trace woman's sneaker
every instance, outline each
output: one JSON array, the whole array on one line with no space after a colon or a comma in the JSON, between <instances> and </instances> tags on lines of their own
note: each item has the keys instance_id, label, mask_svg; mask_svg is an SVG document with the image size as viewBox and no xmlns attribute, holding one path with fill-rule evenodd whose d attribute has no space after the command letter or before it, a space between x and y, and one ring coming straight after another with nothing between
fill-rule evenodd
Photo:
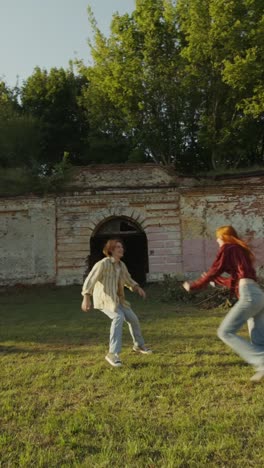
<instances>
[{"instance_id":1,"label":"woman's sneaker","mask_svg":"<svg viewBox=\"0 0 264 468\"><path fill-rule=\"evenodd\" d=\"M122 363L118 355L119 354L108 353L105 357L105 358L109 363L111 365L114 367L121 367L122 365Z\"/></svg>"},{"instance_id":2,"label":"woman's sneaker","mask_svg":"<svg viewBox=\"0 0 264 468\"><path fill-rule=\"evenodd\" d=\"M144 345L142 346L133 346L133 351L142 353L143 354L152 354L152 350L146 346Z\"/></svg>"}]
</instances>

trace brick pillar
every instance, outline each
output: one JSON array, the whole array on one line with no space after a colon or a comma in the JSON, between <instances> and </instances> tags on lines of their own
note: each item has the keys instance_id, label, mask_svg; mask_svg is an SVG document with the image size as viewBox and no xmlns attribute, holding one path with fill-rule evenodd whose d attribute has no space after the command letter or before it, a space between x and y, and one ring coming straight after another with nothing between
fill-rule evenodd
<instances>
[{"instance_id":1,"label":"brick pillar","mask_svg":"<svg viewBox=\"0 0 264 468\"><path fill-rule=\"evenodd\" d=\"M164 274L170 274L176 276L182 277L182 262L181 241L180 224L175 225L155 226L148 226L146 229L146 233L148 241L149 267L148 281L156 281L161 280Z\"/></svg>"}]
</instances>

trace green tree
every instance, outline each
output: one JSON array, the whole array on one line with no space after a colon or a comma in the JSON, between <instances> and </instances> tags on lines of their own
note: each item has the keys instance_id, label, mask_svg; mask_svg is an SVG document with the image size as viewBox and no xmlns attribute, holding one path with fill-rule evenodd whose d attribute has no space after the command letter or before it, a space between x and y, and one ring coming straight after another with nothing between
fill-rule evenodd
<instances>
[{"instance_id":1,"label":"green tree","mask_svg":"<svg viewBox=\"0 0 264 468\"><path fill-rule=\"evenodd\" d=\"M242 39L234 51L231 57L227 57L224 63L223 77L225 82L231 86L239 95L238 109L243 110L245 114L257 118L264 115L264 6L262 0L244 0L241 5L243 22L240 18L236 23L236 26Z\"/></svg>"},{"instance_id":2,"label":"green tree","mask_svg":"<svg viewBox=\"0 0 264 468\"><path fill-rule=\"evenodd\" d=\"M135 11L130 15L113 15L110 37L106 39L100 31L91 12L89 13L94 32L94 40L90 45L94 63L89 69L81 65L80 70L89 81L89 87L85 90L84 99L93 132L114 140L125 139L131 155L139 153L161 164L175 164L177 168L191 170L250 165L263 162L263 98L264 94L263 81L264 66L263 61L263 8L261 0L243 0L239 2L232 0L146 0L137 0Z\"/></svg>"},{"instance_id":3,"label":"green tree","mask_svg":"<svg viewBox=\"0 0 264 468\"><path fill-rule=\"evenodd\" d=\"M167 164L180 160L185 151L186 141L185 135L186 119L188 112L185 108L181 83L181 58L178 44L179 40L175 12L175 2L167 0L137 0L135 10L131 15L127 14L121 16L115 14L112 21L110 38L105 38L98 28L90 11L90 18L94 31L94 41L91 45L91 50L94 62L93 66L88 68L82 67L82 71L89 81L89 87L85 93L85 100L91 124L102 132L115 138L126 137L132 155L145 154L146 159L150 158L158 163Z\"/></svg>"},{"instance_id":4,"label":"green tree","mask_svg":"<svg viewBox=\"0 0 264 468\"><path fill-rule=\"evenodd\" d=\"M187 79L187 86L196 90L197 96L196 100L197 106L196 112L199 116L199 128L197 134L199 145L207 154L213 167L247 165L257 162L263 162L263 76L264 70L263 55L263 34L264 30L263 3L259 0L243 0L239 2L231 0L179 0L177 6L178 21L181 34L182 56L185 60L185 67Z\"/></svg>"},{"instance_id":5,"label":"green tree","mask_svg":"<svg viewBox=\"0 0 264 468\"><path fill-rule=\"evenodd\" d=\"M64 152L68 152L70 155L71 162L80 163L87 151L89 128L85 112L79 101L83 88L87 87L88 83L84 76L75 75L71 67L68 70L53 68L48 72L37 67L32 75L26 81L22 87L21 92L21 102L23 110L39 120L41 123L42 138L41 143L40 162L52 166L56 163L62 160Z\"/></svg>"},{"instance_id":6,"label":"green tree","mask_svg":"<svg viewBox=\"0 0 264 468\"><path fill-rule=\"evenodd\" d=\"M38 120L30 115L23 113L18 101L18 89L16 88L10 89L4 82L0 82L0 166L5 167L25 167L32 166L34 160L37 156L39 152L40 136L40 129Z\"/></svg>"}]
</instances>

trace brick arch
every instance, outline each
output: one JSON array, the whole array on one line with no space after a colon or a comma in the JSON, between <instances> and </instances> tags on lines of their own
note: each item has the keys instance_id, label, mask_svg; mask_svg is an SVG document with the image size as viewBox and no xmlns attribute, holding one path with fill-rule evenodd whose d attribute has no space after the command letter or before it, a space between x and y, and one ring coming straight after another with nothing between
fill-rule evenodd
<instances>
[{"instance_id":1,"label":"brick arch","mask_svg":"<svg viewBox=\"0 0 264 468\"><path fill-rule=\"evenodd\" d=\"M94 264L102 258L102 252L105 242L109 239L110 235L104 233L100 234L100 228L109 221L116 219L123 219L132 222L139 232L132 232L129 234L120 232L119 236L125 243L126 248L123 260L126 264L133 278L141 284L145 283L149 271L148 248L148 241L145 230L146 225L146 221L143 215L137 210L126 208L118 207L114 209L105 209L96 214L91 218L90 227L91 231L90 238L90 248L89 255L87 259L87 264L90 271Z\"/></svg>"},{"instance_id":2,"label":"brick arch","mask_svg":"<svg viewBox=\"0 0 264 468\"><path fill-rule=\"evenodd\" d=\"M139 225L144 233L147 226L147 222L145 218L142 213L135 209L129 208L125 209L121 207L116 208L100 210L100 214L95 214L91 219L89 225L91 232L92 236L96 229L108 220L115 217L125 217L129 219Z\"/></svg>"}]
</instances>

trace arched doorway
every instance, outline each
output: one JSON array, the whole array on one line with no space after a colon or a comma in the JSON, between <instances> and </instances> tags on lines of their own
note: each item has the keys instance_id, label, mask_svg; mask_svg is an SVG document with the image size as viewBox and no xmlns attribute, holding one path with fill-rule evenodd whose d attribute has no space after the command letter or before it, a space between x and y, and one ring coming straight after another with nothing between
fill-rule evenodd
<instances>
[{"instance_id":1,"label":"arched doorway","mask_svg":"<svg viewBox=\"0 0 264 468\"><path fill-rule=\"evenodd\" d=\"M146 280L146 275L148 272L148 255L147 238L145 233L135 222L128 218L124 217L116 217L109 219L100 225L90 239L90 246L89 269L91 269L95 263L104 257L102 250L107 240L113 238L118 237L124 242L125 248L125 253L123 259L133 279L134 279L141 284L144 284Z\"/></svg>"}]
</instances>

